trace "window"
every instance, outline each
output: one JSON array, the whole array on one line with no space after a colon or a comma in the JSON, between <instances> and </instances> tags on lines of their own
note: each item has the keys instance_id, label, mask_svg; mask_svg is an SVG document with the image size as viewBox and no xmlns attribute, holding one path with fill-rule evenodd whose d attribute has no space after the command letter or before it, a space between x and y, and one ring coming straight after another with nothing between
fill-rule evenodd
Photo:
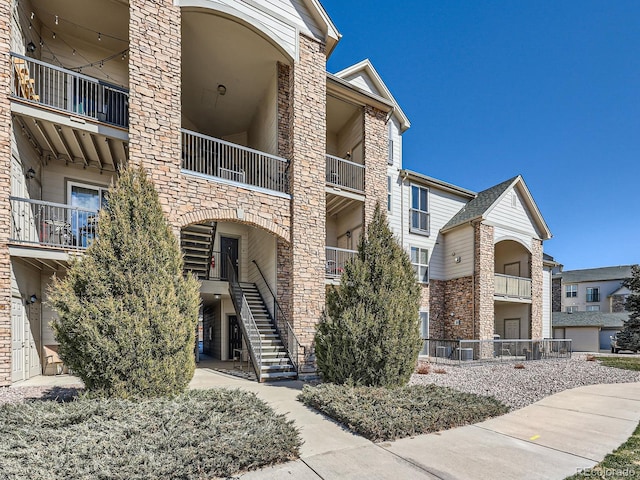
<instances>
[{"instance_id":1,"label":"window","mask_svg":"<svg viewBox=\"0 0 640 480\"><path fill-rule=\"evenodd\" d=\"M419 234L429 235L429 224L428 201L428 189L414 185L411 185L411 207L410 211L411 217L411 231L415 233L421 233Z\"/></svg>"},{"instance_id":2,"label":"window","mask_svg":"<svg viewBox=\"0 0 640 480\"><path fill-rule=\"evenodd\" d=\"M392 208L392 180L391 176L388 176L387 179L388 188L387 199L387 208L388 212L391 212Z\"/></svg>"},{"instance_id":3,"label":"window","mask_svg":"<svg viewBox=\"0 0 640 480\"><path fill-rule=\"evenodd\" d=\"M411 247L411 258L412 264L416 273L416 278L419 283L429 283L428 270L428 249L421 248L417 247Z\"/></svg>"},{"instance_id":4,"label":"window","mask_svg":"<svg viewBox=\"0 0 640 480\"><path fill-rule=\"evenodd\" d=\"M388 146L388 162L389 166L394 164L394 141L391 139L389 139Z\"/></svg>"},{"instance_id":5,"label":"window","mask_svg":"<svg viewBox=\"0 0 640 480\"><path fill-rule=\"evenodd\" d=\"M600 302L599 287L588 287L586 290L586 301L589 302Z\"/></svg>"},{"instance_id":6,"label":"window","mask_svg":"<svg viewBox=\"0 0 640 480\"><path fill-rule=\"evenodd\" d=\"M586 311L589 312L599 312L600 310L600 306L598 305L590 305L586 306Z\"/></svg>"},{"instance_id":7,"label":"window","mask_svg":"<svg viewBox=\"0 0 640 480\"><path fill-rule=\"evenodd\" d=\"M421 331L421 336L423 340L423 346L421 352L420 350L420 355L429 355L429 343L427 339L429 338L429 311L420 311L419 314L420 327Z\"/></svg>"},{"instance_id":8,"label":"window","mask_svg":"<svg viewBox=\"0 0 640 480\"><path fill-rule=\"evenodd\" d=\"M566 308L566 312L569 313L579 312L578 311L578 306L567 306Z\"/></svg>"},{"instance_id":9,"label":"window","mask_svg":"<svg viewBox=\"0 0 640 480\"><path fill-rule=\"evenodd\" d=\"M567 285L566 288L566 297L568 298L577 297L577 285Z\"/></svg>"},{"instance_id":10,"label":"window","mask_svg":"<svg viewBox=\"0 0 640 480\"><path fill-rule=\"evenodd\" d=\"M68 182L67 187L68 205L79 208L73 212L68 220L74 240L74 244L86 247L92 242L95 235L96 220L97 218L96 212L107 204L107 200L108 188L104 187L73 182Z\"/></svg>"}]
</instances>

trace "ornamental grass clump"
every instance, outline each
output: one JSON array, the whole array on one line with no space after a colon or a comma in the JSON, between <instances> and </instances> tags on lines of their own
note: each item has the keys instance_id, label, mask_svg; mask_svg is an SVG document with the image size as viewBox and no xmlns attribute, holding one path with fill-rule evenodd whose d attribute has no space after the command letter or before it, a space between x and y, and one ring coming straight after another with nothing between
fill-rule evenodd
<instances>
[{"instance_id":1,"label":"ornamental grass clump","mask_svg":"<svg viewBox=\"0 0 640 480\"><path fill-rule=\"evenodd\" d=\"M324 319L318 326L315 341L317 364L324 381L340 384L351 383L357 385L386 386L398 386L406 384L414 370L422 343L419 328L419 312L420 292L415 273L408 255L398 243L378 205L368 227L366 236L361 239L356 257L346 264L338 288L332 288L327 295L327 310Z\"/></svg>"},{"instance_id":2,"label":"ornamental grass clump","mask_svg":"<svg viewBox=\"0 0 640 480\"><path fill-rule=\"evenodd\" d=\"M199 284L193 277L183 277L183 260L178 242L164 215L155 189L143 169L127 169L120 176L116 184L110 188L107 203L99 213L96 238L81 259L73 261L65 277L56 279L48 296L59 316L52 324L62 360L84 383L88 391L98 396L135 397L149 397L175 394L184 391L193 375L195 367L194 352L199 296Z\"/></svg>"}]
</instances>

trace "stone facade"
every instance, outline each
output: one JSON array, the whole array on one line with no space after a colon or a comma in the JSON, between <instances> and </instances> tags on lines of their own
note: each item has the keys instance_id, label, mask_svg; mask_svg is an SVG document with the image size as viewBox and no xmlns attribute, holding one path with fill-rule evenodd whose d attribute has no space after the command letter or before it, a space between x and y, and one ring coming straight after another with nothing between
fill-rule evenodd
<instances>
[{"instance_id":1,"label":"stone facade","mask_svg":"<svg viewBox=\"0 0 640 480\"><path fill-rule=\"evenodd\" d=\"M130 0L129 5L130 20L129 25L129 163L134 166L144 166L157 188L161 204L178 234L175 208L183 199L182 194L180 170L181 146L181 62L176 60L181 59L181 9L170 0Z\"/></svg>"},{"instance_id":2,"label":"stone facade","mask_svg":"<svg viewBox=\"0 0 640 480\"><path fill-rule=\"evenodd\" d=\"M11 41L11 32L10 23L12 2L2 2L0 9L0 55L3 59L0 65L0 128L0 204L9 206L9 196L11 192L11 121L10 102L9 98L12 78L11 65L9 61L9 56ZM9 238L11 213L9 208L2 208L0 212L0 387L11 383L11 262L7 243Z\"/></svg>"},{"instance_id":3,"label":"stone facade","mask_svg":"<svg viewBox=\"0 0 640 480\"><path fill-rule=\"evenodd\" d=\"M444 281L431 279L429 285L429 298L428 302L429 312L429 337L436 339L443 339L447 338L445 334L445 300L446 296L445 291L446 282Z\"/></svg>"},{"instance_id":4,"label":"stone facade","mask_svg":"<svg viewBox=\"0 0 640 480\"><path fill-rule=\"evenodd\" d=\"M445 292L444 315L443 326L445 339L473 339L477 338L477 326L474 317L475 310L474 305L475 300L474 289L474 280L472 276L468 276L445 281Z\"/></svg>"},{"instance_id":5,"label":"stone facade","mask_svg":"<svg viewBox=\"0 0 640 480\"><path fill-rule=\"evenodd\" d=\"M552 278L552 312L562 312L562 283L561 278Z\"/></svg>"},{"instance_id":6,"label":"stone facade","mask_svg":"<svg viewBox=\"0 0 640 480\"><path fill-rule=\"evenodd\" d=\"M611 298L611 312L613 313L617 313L626 311L626 295L613 295Z\"/></svg>"},{"instance_id":7,"label":"stone facade","mask_svg":"<svg viewBox=\"0 0 640 480\"><path fill-rule=\"evenodd\" d=\"M542 304L543 294L543 252L542 241L537 239L532 239L532 249L530 257L530 268L532 284L532 296L530 326L530 334L531 338L538 339L543 337L543 308Z\"/></svg>"},{"instance_id":8,"label":"stone facade","mask_svg":"<svg viewBox=\"0 0 640 480\"><path fill-rule=\"evenodd\" d=\"M325 262L325 213L326 209L325 188L326 120L326 72L325 45L300 34L299 60L293 67L292 122L292 161L290 169L291 201L292 298L291 302L293 326L298 333L300 341L307 349L307 363L313 363L312 347L316 328L325 306L324 268Z\"/></svg>"},{"instance_id":9,"label":"stone facade","mask_svg":"<svg viewBox=\"0 0 640 480\"><path fill-rule=\"evenodd\" d=\"M471 338L486 339L492 339L495 330L494 323L494 294L495 290L494 261L494 227L480 223L474 224L475 248L475 264L474 268L475 276L475 290L474 294L475 314L477 321L477 326L476 335Z\"/></svg>"},{"instance_id":10,"label":"stone facade","mask_svg":"<svg viewBox=\"0 0 640 480\"><path fill-rule=\"evenodd\" d=\"M386 123L386 113L367 105L364 109L363 122L364 141L365 177L365 193L366 197L364 209L364 226L372 219L377 202L386 212L387 190L387 185L386 181L387 175L388 141L388 129Z\"/></svg>"}]
</instances>

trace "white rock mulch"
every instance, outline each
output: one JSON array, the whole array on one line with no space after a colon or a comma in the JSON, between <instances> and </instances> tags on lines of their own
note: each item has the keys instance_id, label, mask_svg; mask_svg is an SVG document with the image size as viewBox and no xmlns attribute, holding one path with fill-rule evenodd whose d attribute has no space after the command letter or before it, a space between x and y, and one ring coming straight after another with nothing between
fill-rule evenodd
<instances>
[{"instance_id":1,"label":"white rock mulch","mask_svg":"<svg viewBox=\"0 0 640 480\"><path fill-rule=\"evenodd\" d=\"M69 399L77 395L79 390L76 386L71 385L67 386L60 386L56 387L46 386L36 386L22 387L18 386L10 387L0 387L0 406L9 403L17 403L34 399L51 399L55 398L64 399Z\"/></svg>"},{"instance_id":2,"label":"white rock mulch","mask_svg":"<svg viewBox=\"0 0 640 480\"><path fill-rule=\"evenodd\" d=\"M554 360L546 360L523 363L525 368L521 369L514 368L515 363L493 364L486 364L474 366L454 366L429 364L431 372L425 375L413 374L409 384L432 384L449 387L465 392L486 396L492 396L514 409L518 409L540 400L545 397L565 390L586 385L636 382L640 382L640 371L632 371L602 366L598 361L587 361L585 355L574 355L572 359ZM446 373L434 373L434 369L443 369Z\"/></svg>"}]
</instances>

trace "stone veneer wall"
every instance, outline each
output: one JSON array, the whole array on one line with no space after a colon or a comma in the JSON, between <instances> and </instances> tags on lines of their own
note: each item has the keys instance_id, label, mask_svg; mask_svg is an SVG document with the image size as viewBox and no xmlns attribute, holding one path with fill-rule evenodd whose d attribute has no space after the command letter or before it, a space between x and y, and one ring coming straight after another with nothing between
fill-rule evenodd
<instances>
[{"instance_id":1,"label":"stone veneer wall","mask_svg":"<svg viewBox=\"0 0 640 480\"><path fill-rule=\"evenodd\" d=\"M184 200L182 195L180 169L181 147L181 9L170 0L129 0L129 7L129 87L130 91L129 102L129 161L132 166L142 165L147 171L157 188L162 206L177 234L178 229L174 207Z\"/></svg>"},{"instance_id":2,"label":"stone veneer wall","mask_svg":"<svg viewBox=\"0 0 640 480\"><path fill-rule=\"evenodd\" d=\"M472 339L477 338L477 329L474 325L474 281L472 276L462 277L446 281L445 286L444 318L443 322L444 334L444 339Z\"/></svg>"},{"instance_id":3,"label":"stone veneer wall","mask_svg":"<svg viewBox=\"0 0 640 480\"><path fill-rule=\"evenodd\" d=\"M543 337L543 250L542 241L537 239L532 239L532 251L530 257L530 268L532 283L532 292L530 336L531 338L538 339Z\"/></svg>"},{"instance_id":4,"label":"stone veneer wall","mask_svg":"<svg viewBox=\"0 0 640 480\"><path fill-rule=\"evenodd\" d=\"M446 282L444 281L431 279L429 285L428 291L429 295L428 308L429 306L429 334L430 338L439 339L446 339L445 328L445 300L446 296L445 292Z\"/></svg>"},{"instance_id":5,"label":"stone veneer wall","mask_svg":"<svg viewBox=\"0 0 640 480\"><path fill-rule=\"evenodd\" d=\"M613 295L611 298L611 312L613 313L617 313L626 311L626 295Z\"/></svg>"},{"instance_id":6,"label":"stone veneer wall","mask_svg":"<svg viewBox=\"0 0 640 480\"><path fill-rule=\"evenodd\" d=\"M11 264L7 243L9 238L11 211L9 207L9 198L11 190L11 116L9 99L12 76L9 56L11 41L11 12L12 2L5 1L0 3L0 56L4 59L0 64L0 205L5 205L0 210L0 369L0 386L9 385L11 381Z\"/></svg>"},{"instance_id":7,"label":"stone veneer wall","mask_svg":"<svg viewBox=\"0 0 640 480\"><path fill-rule=\"evenodd\" d=\"M552 312L562 312L562 283L561 278L553 278L552 281Z\"/></svg>"},{"instance_id":8,"label":"stone veneer wall","mask_svg":"<svg viewBox=\"0 0 640 480\"><path fill-rule=\"evenodd\" d=\"M363 120L364 124L363 129L364 134L363 145L365 169L365 187L364 226L368 225L374 214L376 204L379 203L386 213L387 187L388 131L385 120L387 114L370 106L365 106Z\"/></svg>"},{"instance_id":9,"label":"stone veneer wall","mask_svg":"<svg viewBox=\"0 0 640 480\"><path fill-rule=\"evenodd\" d=\"M307 356L304 360L310 370L315 370L312 346L316 330L325 306L325 286L324 282L326 210L325 189L326 117L326 67L325 46L301 33L299 47L299 61L294 65L292 87L292 161L290 169L292 198L291 202L292 296L292 323L302 344L306 347Z\"/></svg>"},{"instance_id":10,"label":"stone veneer wall","mask_svg":"<svg viewBox=\"0 0 640 480\"><path fill-rule=\"evenodd\" d=\"M475 282L475 300L476 334L473 338L482 339L492 339L495 330L494 323L494 294L495 290L494 269L494 227L480 223L474 224L475 248L475 264L474 268Z\"/></svg>"}]
</instances>

